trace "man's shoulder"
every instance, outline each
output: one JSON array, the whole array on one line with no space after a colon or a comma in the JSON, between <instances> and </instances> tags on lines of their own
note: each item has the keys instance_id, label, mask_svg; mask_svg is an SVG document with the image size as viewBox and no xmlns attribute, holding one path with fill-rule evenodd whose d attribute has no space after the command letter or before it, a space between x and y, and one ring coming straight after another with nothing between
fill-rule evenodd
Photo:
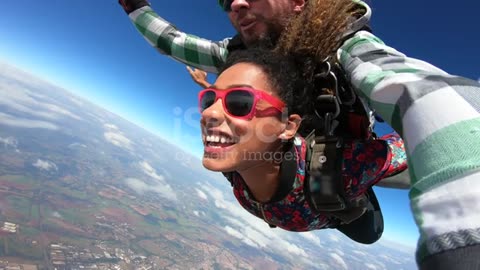
<instances>
[{"instance_id":1,"label":"man's shoulder","mask_svg":"<svg viewBox=\"0 0 480 270\"><path fill-rule=\"evenodd\" d=\"M227 38L226 38L221 42L224 42L224 47L226 47L227 48L228 52L232 52L238 50L246 49L246 47L241 38L239 34L236 34L235 36Z\"/></svg>"}]
</instances>

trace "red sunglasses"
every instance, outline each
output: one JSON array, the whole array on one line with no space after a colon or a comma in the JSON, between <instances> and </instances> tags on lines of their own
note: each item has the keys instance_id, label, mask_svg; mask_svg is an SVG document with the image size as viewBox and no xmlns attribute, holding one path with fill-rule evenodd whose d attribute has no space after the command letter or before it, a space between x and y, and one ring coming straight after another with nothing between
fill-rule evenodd
<instances>
[{"instance_id":1,"label":"red sunglasses","mask_svg":"<svg viewBox=\"0 0 480 270\"><path fill-rule=\"evenodd\" d=\"M277 110L281 113L286 105L281 100L263 91L249 88L243 88L233 88L222 90L208 88L201 91L198 96L199 98L199 109L201 114L206 109L211 106L220 98L222 102L224 110L230 116L237 118L251 120L255 114L256 110L256 105L259 100L264 100L271 104L273 108Z\"/></svg>"}]
</instances>

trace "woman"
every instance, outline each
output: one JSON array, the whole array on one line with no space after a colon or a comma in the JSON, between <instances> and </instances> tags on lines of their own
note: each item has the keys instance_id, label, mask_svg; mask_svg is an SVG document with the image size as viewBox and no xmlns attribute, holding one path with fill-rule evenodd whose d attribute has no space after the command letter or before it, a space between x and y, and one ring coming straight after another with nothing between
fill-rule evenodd
<instances>
[{"instance_id":1,"label":"woman","mask_svg":"<svg viewBox=\"0 0 480 270\"><path fill-rule=\"evenodd\" d=\"M306 141L299 133L303 120L307 120L313 104L304 96L316 89L308 80L299 80L299 62L293 58L263 49L249 49L232 55L213 86L199 92L199 99L204 147L203 164L208 170L229 173L235 196L241 205L248 211L271 225L292 231L306 231L325 228L334 228L340 225L340 220L331 216L314 213L311 208L304 189L306 165ZM367 189L386 176L395 172L399 169L389 157L389 147L384 140L353 140L346 143L348 151L344 151L343 158L342 175L347 199L352 200L366 193ZM296 167L294 175L286 175L286 165L293 160ZM401 142L398 150L403 150ZM306 91L297 91L301 87ZM359 152L368 153L362 156Z\"/></svg>"}]
</instances>

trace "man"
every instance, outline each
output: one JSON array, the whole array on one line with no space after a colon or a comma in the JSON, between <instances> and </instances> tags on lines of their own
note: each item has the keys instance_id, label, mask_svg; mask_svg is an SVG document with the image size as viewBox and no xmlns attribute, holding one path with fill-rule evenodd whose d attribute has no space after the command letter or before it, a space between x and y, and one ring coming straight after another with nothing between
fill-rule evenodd
<instances>
[{"instance_id":1,"label":"man","mask_svg":"<svg viewBox=\"0 0 480 270\"><path fill-rule=\"evenodd\" d=\"M480 85L474 81L451 75L425 62L410 58L388 46L368 31L370 9L365 3L358 1L359 15L353 22L343 44L337 53L338 61L356 90L406 141L412 182L410 195L413 212L421 233L417 254L417 260L421 269L480 269L480 257L476 256L480 251L480 213L480 154ZM232 39L213 42L180 32L154 12L144 0L120 0L129 17L150 43L161 52L187 64L209 72L217 72L217 68L224 62L229 51L249 46L262 37L275 38L283 29L284 23L283 19L303 11L306 4L306 0L247 0L219 1L239 34ZM174 43L176 50L171 50Z\"/></svg>"}]
</instances>

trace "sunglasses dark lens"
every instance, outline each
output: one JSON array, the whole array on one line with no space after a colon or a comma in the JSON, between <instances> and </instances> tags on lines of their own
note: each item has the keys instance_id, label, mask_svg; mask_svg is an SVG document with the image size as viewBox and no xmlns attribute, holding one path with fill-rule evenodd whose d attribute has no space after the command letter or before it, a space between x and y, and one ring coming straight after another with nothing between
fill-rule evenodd
<instances>
[{"instance_id":1,"label":"sunglasses dark lens","mask_svg":"<svg viewBox=\"0 0 480 270\"><path fill-rule=\"evenodd\" d=\"M206 109L214 104L216 96L215 92L211 91L206 91L202 96L200 102L201 111L203 112Z\"/></svg>"},{"instance_id":2,"label":"sunglasses dark lens","mask_svg":"<svg viewBox=\"0 0 480 270\"><path fill-rule=\"evenodd\" d=\"M233 1L231 0L224 0L223 3L223 10L226 12L230 12L231 10L231 5Z\"/></svg>"},{"instance_id":3,"label":"sunglasses dark lens","mask_svg":"<svg viewBox=\"0 0 480 270\"><path fill-rule=\"evenodd\" d=\"M253 94L247 91L243 91L239 90L240 91L233 91L228 94L225 98L225 104L226 108L231 115L236 116L245 116L249 114L253 108L254 98Z\"/></svg>"}]
</instances>

